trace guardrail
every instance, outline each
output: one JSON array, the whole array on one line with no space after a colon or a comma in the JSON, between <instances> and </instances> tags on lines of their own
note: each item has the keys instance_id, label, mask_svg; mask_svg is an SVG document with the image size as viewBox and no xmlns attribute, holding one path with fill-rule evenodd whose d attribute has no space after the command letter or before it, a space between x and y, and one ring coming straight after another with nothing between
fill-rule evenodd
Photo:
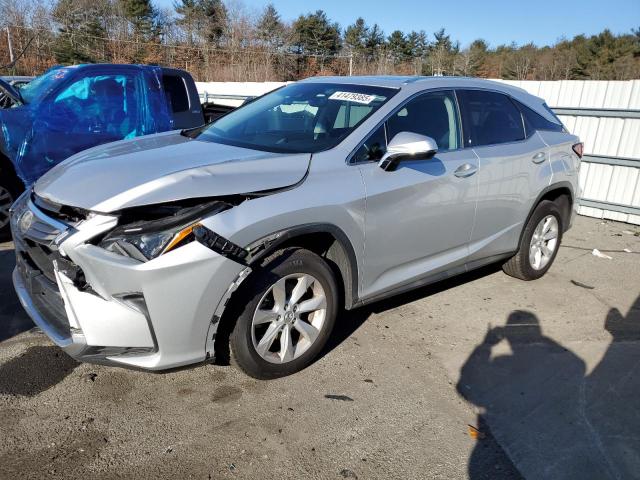
<instances>
[{"instance_id":1,"label":"guardrail","mask_svg":"<svg viewBox=\"0 0 640 480\"><path fill-rule=\"evenodd\" d=\"M581 186L583 190L583 194L579 201L579 213L600 218L610 218L640 225L640 158L635 158L624 156L592 153L583 155L581 170ZM558 107L551 109L558 115L564 117L587 118L598 122L593 138L580 138L586 143L590 142L594 144L598 141L599 119L617 119L616 123L621 124L616 130L620 131L620 143L628 141L621 133L625 126L624 122L628 121L637 124L640 120L640 110L610 109L601 109L574 107ZM627 127L631 130L633 125ZM617 145L618 151L621 145ZM597 183L603 184L598 187Z\"/></svg>"},{"instance_id":2,"label":"guardrail","mask_svg":"<svg viewBox=\"0 0 640 480\"><path fill-rule=\"evenodd\" d=\"M199 93L200 99L202 103L207 103L211 101L215 102L215 100L236 100L244 102L249 99L256 98L252 96L240 95L234 95L220 94L210 93L206 92Z\"/></svg>"}]
</instances>

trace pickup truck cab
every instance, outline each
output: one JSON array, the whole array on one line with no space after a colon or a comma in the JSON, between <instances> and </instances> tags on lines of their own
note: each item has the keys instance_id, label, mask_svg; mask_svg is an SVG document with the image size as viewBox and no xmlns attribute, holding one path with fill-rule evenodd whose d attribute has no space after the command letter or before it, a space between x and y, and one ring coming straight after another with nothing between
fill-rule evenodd
<instances>
[{"instance_id":1,"label":"pickup truck cab","mask_svg":"<svg viewBox=\"0 0 640 480\"><path fill-rule=\"evenodd\" d=\"M0 91L4 99L0 114L0 235L8 232L8 209L21 191L58 163L81 151L101 144L160 132L197 127L206 122L194 80L189 73L175 69L141 65L95 64L53 68L19 88L0 80Z\"/></svg>"}]
</instances>

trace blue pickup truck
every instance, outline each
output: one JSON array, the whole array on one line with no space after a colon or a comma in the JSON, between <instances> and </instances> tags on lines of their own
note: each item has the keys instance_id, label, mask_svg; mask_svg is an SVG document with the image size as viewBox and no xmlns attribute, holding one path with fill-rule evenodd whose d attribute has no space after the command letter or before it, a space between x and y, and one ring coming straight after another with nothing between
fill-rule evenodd
<instances>
[{"instance_id":1,"label":"blue pickup truck","mask_svg":"<svg viewBox=\"0 0 640 480\"><path fill-rule=\"evenodd\" d=\"M95 64L53 68L19 88L0 79L0 235L8 233L8 210L14 199L29 185L51 168L73 154L91 147L110 142L158 132L196 127L224 113L225 106L202 106L194 81L189 73L176 69L138 65Z\"/></svg>"}]
</instances>

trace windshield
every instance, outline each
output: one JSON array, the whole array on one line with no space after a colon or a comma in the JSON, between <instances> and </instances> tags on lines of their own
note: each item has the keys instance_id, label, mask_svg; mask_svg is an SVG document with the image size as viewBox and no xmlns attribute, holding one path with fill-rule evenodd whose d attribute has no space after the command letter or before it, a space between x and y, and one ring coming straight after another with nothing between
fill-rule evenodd
<instances>
[{"instance_id":1,"label":"windshield","mask_svg":"<svg viewBox=\"0 0 640 480\"><path fill-rule=\"evenodd\" d=\"M70 72L70 70L66 68L55 68L48 71L44 74L34 79L26 85L21 86L19 90L24 103L32 103L36 98L41 98L48 93L67 77Z\"/></svg>"},{"instance_id":2,"label":"windshield","mask_svg":"<svg viewBox=\"0 0 640 480\"><path fill-rule=\"evenodd\" d=\"M299 83L287 86L264 96L228 114L210 125L195 133L194 137L208 141L259 150L282 153L313 153L332 148L340 142L398 91L390 88L342 84Z\"/></svg>"}]
</instances>

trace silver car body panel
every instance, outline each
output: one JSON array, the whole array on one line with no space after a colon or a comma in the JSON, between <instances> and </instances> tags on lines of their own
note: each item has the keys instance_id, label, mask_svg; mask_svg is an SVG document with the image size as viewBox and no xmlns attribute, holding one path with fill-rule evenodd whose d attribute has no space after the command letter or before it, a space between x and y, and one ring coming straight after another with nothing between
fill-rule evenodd
<instances>
[{"instance_id":1,"label":"silver car body panel","mask_svg":"<svg viewBox=\"0 0 640 480\"><path fill-rule=\"evenodd\" d=\"M310 154L276 154L217 144L214 150L211 143L190 138L173 131L95 147L75 155L47 172L36 184L35 193L52 202L99 212L110 212L129 207L161 203L190 198L233 195L281 188L293 185L302 179L307 171L310 158ZM69 182L82 188L68 189Z\"/></svg>"},{"instance_id":2,"label":"silver car body panel","mask_svg":"<svg viewBox=\"0 0 640 480\"><path fill-rule=\"evenodd\" d=\"M385 172L374 162L350 163L351 155L373 130L412 96L431 89L482 88L506 93L552 121L541 100L519 89L499 83L461 78L383 77L313 78L304 82L350 83L398 88L398 93L333 149L313 154L274 154L194 140L173 132L97 147L70 158L46 174L35 186L35 194L50 201L95 212L86 220L71 226L59 242L58 251L81 269L92 291L81 291L57 268L56 282L72 325L68 341L54 340L77 358L95 360L85 355L88 347L145 348L150 350L132 355L102 355L102 360L148 369L163 369L200 361L212 353L218 321L231 294L250 272L252 267L217 253L195 241L144 263L107 251L93 244L92 240L114 228L120 209L185 199L239 195L260 191L268 194L247 197L228 209L200 220L202 225L243 248L277 233L307 225L328 225L344 239L355 258L351 267L354 278L353 305L359 305L390 294L459 273L514 253L524 225L535 203L547 189L562 185L577 194L577 156L570 147L579 140L568 133L539 132L520 142L442 152L429 161L404 161L397 170ZM22 233L17 225L26 208L44 216L32 202L18 201L11 222L20 255ZM16 287L25 306L34 296L17 274ZM475 175L460 178L452 174L463 163L478 169ZM127 298L144 298L143 307ZM37 309L26 309L37 317Z\"/></svg>"}]
</instances>

